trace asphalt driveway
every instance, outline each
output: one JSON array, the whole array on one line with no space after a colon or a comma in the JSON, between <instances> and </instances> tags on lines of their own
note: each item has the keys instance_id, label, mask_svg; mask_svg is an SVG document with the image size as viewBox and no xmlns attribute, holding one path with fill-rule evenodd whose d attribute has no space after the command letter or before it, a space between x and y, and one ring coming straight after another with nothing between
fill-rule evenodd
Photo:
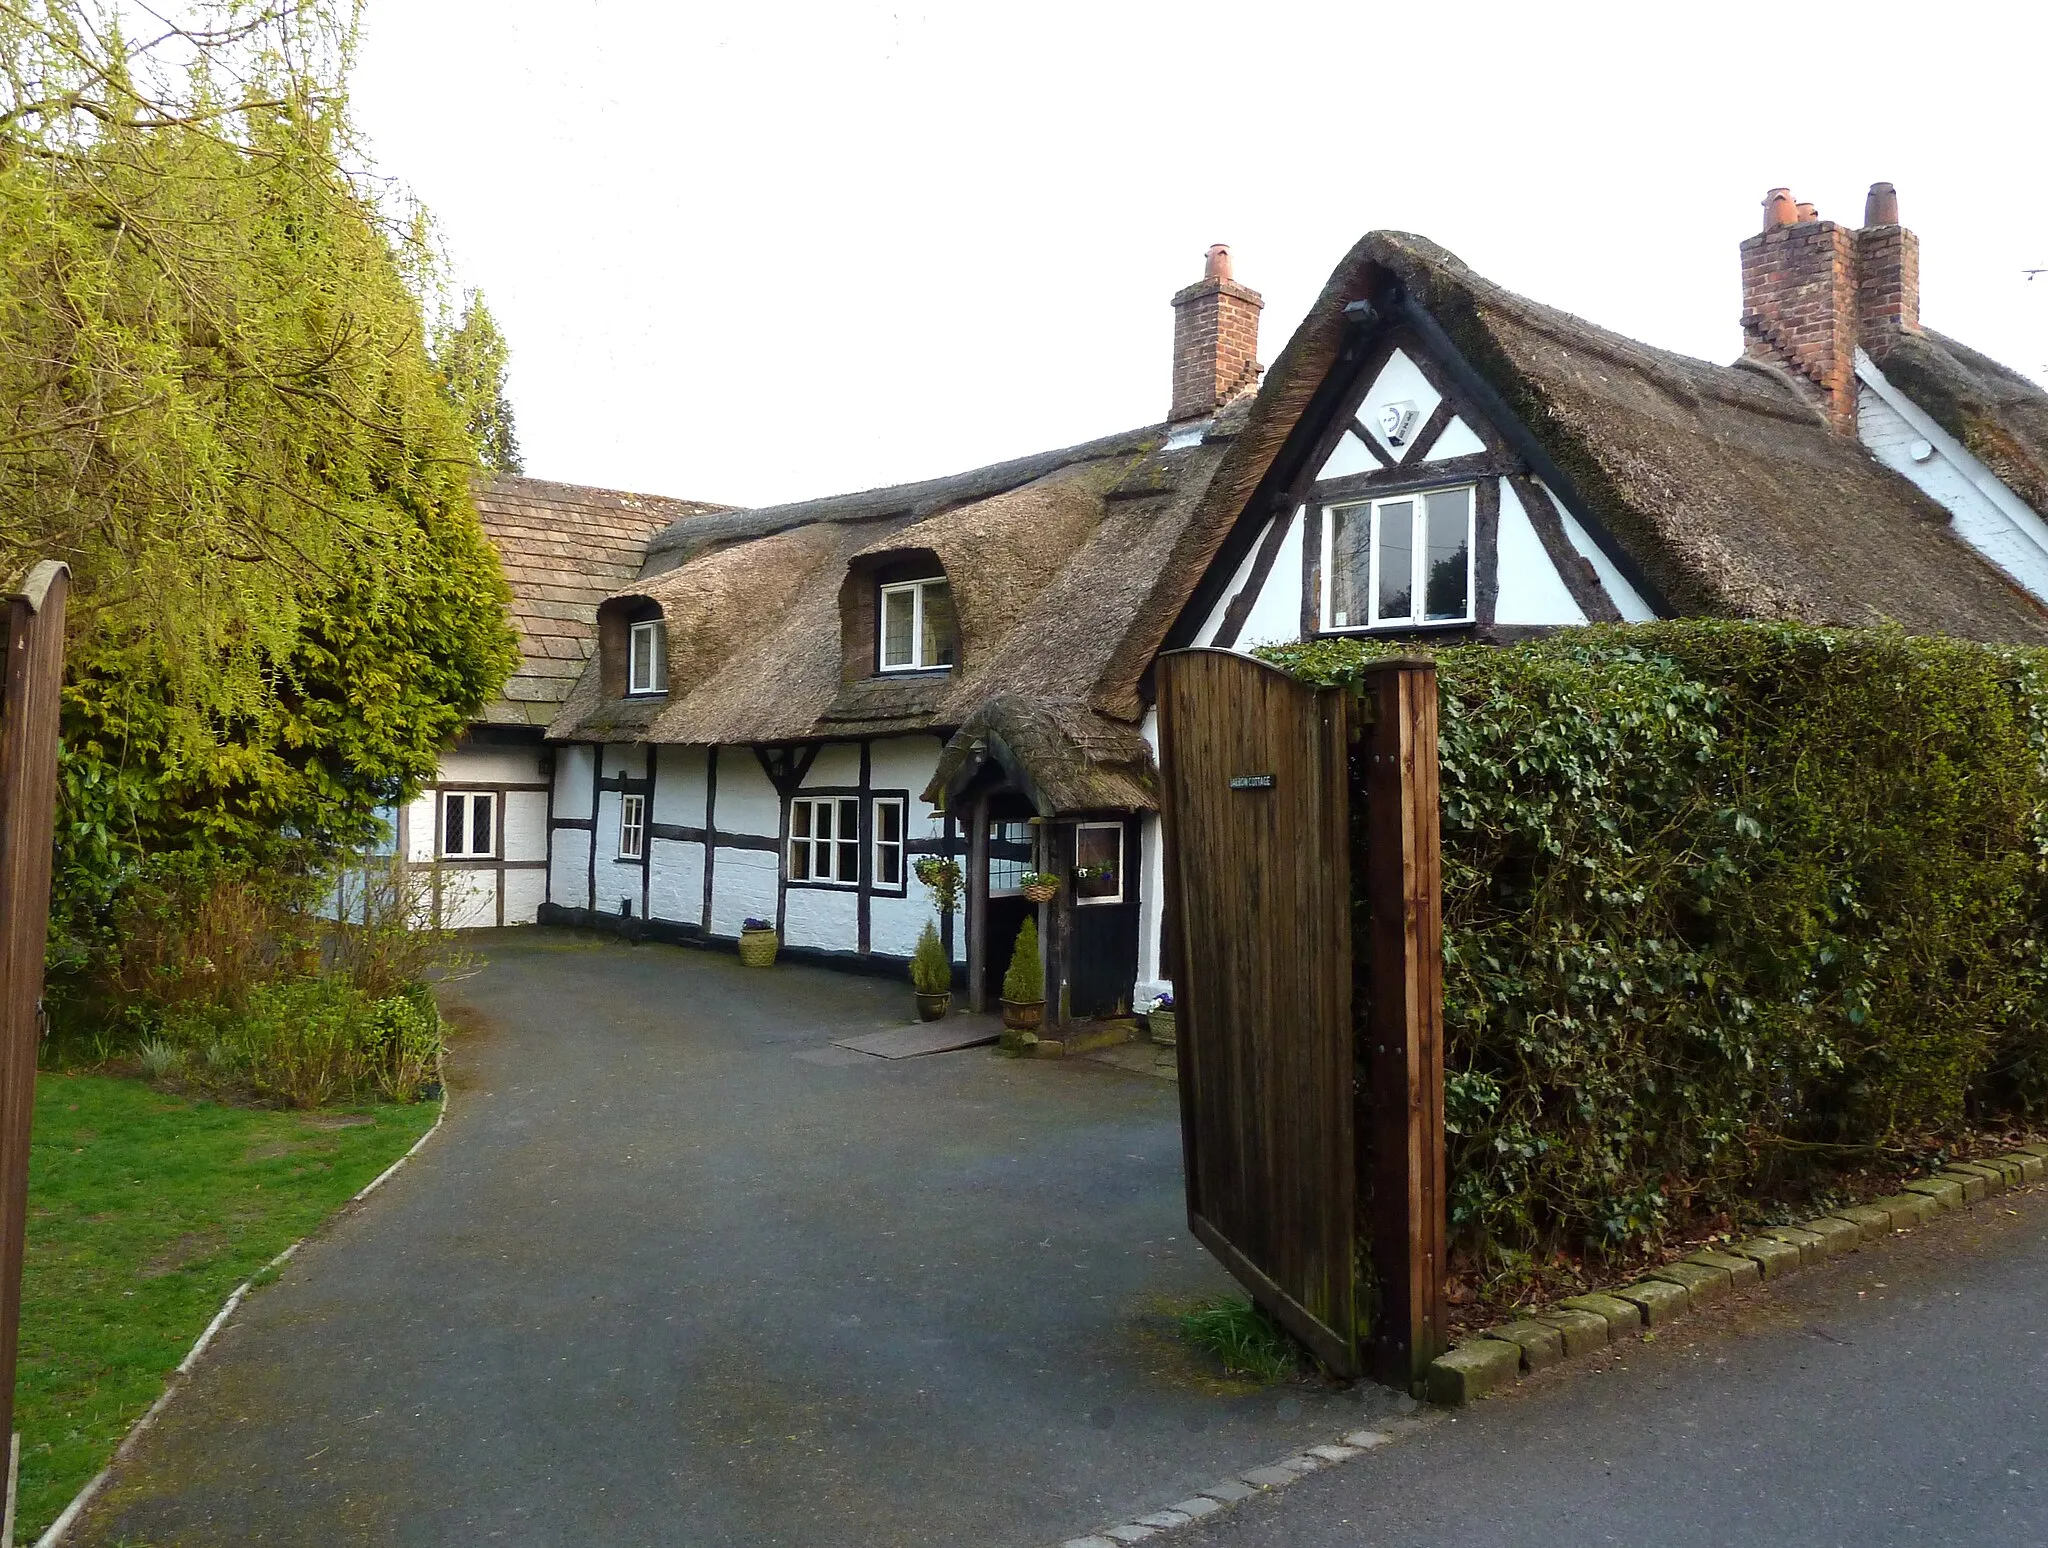
<instances>
[{"instance_id":1,"label":"asphalt driveway","mask_svg":"<svg viewBox=\"0 0 2048 1548\"><path fill-rule=\"evenodd\" d=\"M1167 1336L1161 1303L1232 1288L1184 1228L1176 1100L1167 1083L1087 1062L1007 1061L985 1049L890 1061L831 1047L832 1040L905 1021L907 987L787 964L758 974L719 954L530 930L490 936L485 968L447 991L450 1008L475 1028L457 1042L449 1123L393 1183L302 1251L276 1286L253 1297L72 1540L161 1544L905 1544L1046 1545L1181 1499L1201 1485L1385 1414L1395 1399L1376 1388L1239 1390L1217 1384Z\"/></svg>"}]
</instances>

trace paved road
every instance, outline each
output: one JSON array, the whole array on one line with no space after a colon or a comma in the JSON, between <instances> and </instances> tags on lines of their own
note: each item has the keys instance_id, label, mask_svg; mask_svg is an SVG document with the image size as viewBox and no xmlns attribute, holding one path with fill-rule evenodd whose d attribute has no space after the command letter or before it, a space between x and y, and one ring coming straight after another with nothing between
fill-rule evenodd
<instances>
[{"instance_id":1,"label":"paved road","mask_svg":"<svg viewBox=\"0 0 2048 1548\"><path fill-rule=\"evenodd\" d=\"M487 941L488 968L450 992L489 1028L459 1042L449 1124L393 1183L297 1257L278 1286L254 1296L76 1539L106 1544L689 1545L1045 1545L1183 1498L1200 1486L1386 1413L1382 1391L1217 1392L1164 1333L1157 1298L1221 1292L1229 1283L1183 1228L1177 1112L1167 1084L1096 1064L1004 1061L985 1050L891 1062L830 1048L830 1040L905 1019L907 987L798 967L753 974L721 955L520 930Z\"/></svg>"},{"instance_id":2,"label":"paved road","mask_svg":"<svg viewBox=\"0 0 2048 1548\"><path fill-rule=\"evenodd\" d=\"M2048 1189L2036 1187L1759 1292L1654 1342L1607 1353L1597 1371L1573 1361L1499 1398L1170 1540L1178 1548L1518 1548L1613 1544L1667 1548L1930 1548L1934 1545L2039 1548L2048 1536Z\"/></svg>"}]
</instances>

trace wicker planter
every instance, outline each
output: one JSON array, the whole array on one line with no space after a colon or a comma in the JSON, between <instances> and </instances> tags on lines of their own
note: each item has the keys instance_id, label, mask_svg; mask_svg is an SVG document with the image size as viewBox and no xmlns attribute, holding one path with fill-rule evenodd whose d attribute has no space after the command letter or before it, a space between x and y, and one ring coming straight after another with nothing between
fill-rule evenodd
<instances>
[{"instance_id":1,"label":"wicker planter","mask_svg":"<svg viewBox=\"0 0 2048 1548\"><path fill-rule=\"evenodd\" d=\"M952 997L950 992L928 993L918 991L915 997L919 1021L929 1022L941 1019L948 1014Z\"/></svg>"},{"instance_id":2,"label":"wicker planter","mask_svg":"<svg viewBox=\"0 0 2048 1548\"><path fill-rule=\"evenodd\" d=\"M775 963L779 942L778 935L773 929L765 930L743 930L739 938L738 953L743 965L755 968L769 968Z\"/></svg>"},{"instance_id":3,"label":"wicker planter","mask_svg":"<svg viewBox=\"0 0 2048 1548\"><path fill-rule=\"evenodd\" d=\"M1000 1001L1003 1022L1006 1027L1020 1031L1035 1031L1042 1025L1045 1005L1043 1000L1028 1002L1014 1002L1004 999Z\"/></svg>"},{"instance_id":4,"label":"wicker planter","mask_svg":"<svg viewBox=\"0 0 2048 1548\"><path fill-rule=\"evenodd\" d=\"M1055 882L1026 885L1021 888L1022 895L1035 904L1046 904L1056 899L1059 892L1059 884Z\"/></svg>"},{"instance_id":5,"label":"wicker planter","mask_svg":"<svg viewBox=\"0 0 2048 1548\"><path fill-rule=\"evenodd\" d=\"M1172 1011L1154 1011L1147 1014L1147 1022L1150 1038L1156 1044L1168 1047L1175 1047L1177 1039L1176 1013Z\"/></svg>"}]
</instances>

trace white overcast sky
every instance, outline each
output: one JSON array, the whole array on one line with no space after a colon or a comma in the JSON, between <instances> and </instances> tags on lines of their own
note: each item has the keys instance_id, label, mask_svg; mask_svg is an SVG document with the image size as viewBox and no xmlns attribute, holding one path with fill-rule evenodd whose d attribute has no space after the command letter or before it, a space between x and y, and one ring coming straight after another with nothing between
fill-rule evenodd
<instances>
[{"instance_id":1,"label":"white overcast sky","mask_svg":"<svg viewBox=\"0 0 2048 1548\"><path fill-rule=\"evenodd\" d=\"M749 505L930 476L1157 421L1167 409L1171 292L1198 277L1208 243L1230 242L1240 279L1265 294L1261 357L1271 361L1349 244L1375 226L1422 232L1506 286L1659 345L1723 361L1739 352L1737 242L1758 227L1762 194L1777 183L1854 225L1869 182L1890 179L1922 244L1924 320L2039 378L2048 372L2048 274L2048 196L2043 177L2048 6L1957 0L1942 5L1812 4L1081 4L657 3L653 0L369 0L354 109L383 170L406 183L438 216L460 283L482 287L512 342L511 394L532 475Z\"/></svg>"}]
</instances>

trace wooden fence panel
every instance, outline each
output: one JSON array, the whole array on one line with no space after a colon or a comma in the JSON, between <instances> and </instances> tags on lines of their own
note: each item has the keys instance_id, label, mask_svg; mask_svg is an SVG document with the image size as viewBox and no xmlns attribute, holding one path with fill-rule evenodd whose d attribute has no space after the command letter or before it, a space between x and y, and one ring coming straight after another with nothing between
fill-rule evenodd
<instances>
[{"instance_id":1,"label":"wooden fence panel","mask_svg":"<svg viewBox=\"0 0 2048 1548\"><path fill-rule=\"evenodd\" d=\"M68 570L48 561L32 570L20 590L7 599L7 652L0 701L0 1437L11 1437L26 1213L29 1149L50 896L58 727Z\"/></svg>"},{"instance_id":2,"label":"wooden fence panel","mask_svg":"<svg viewBox=\"0 0 2048 1548\"><path fill-rule=\"evenodd\" d=\"M1316 690L1260 662L1227 652L1196 650L1162 656L1158 676L1169 907L1172 913L1184 1149L1191 1230L1256 1297L1338 1374L1356 1374L1361 1366L1355 1290L1356 1183L1347 705L1343 692Z\"/></svg>"}]
</instances>

